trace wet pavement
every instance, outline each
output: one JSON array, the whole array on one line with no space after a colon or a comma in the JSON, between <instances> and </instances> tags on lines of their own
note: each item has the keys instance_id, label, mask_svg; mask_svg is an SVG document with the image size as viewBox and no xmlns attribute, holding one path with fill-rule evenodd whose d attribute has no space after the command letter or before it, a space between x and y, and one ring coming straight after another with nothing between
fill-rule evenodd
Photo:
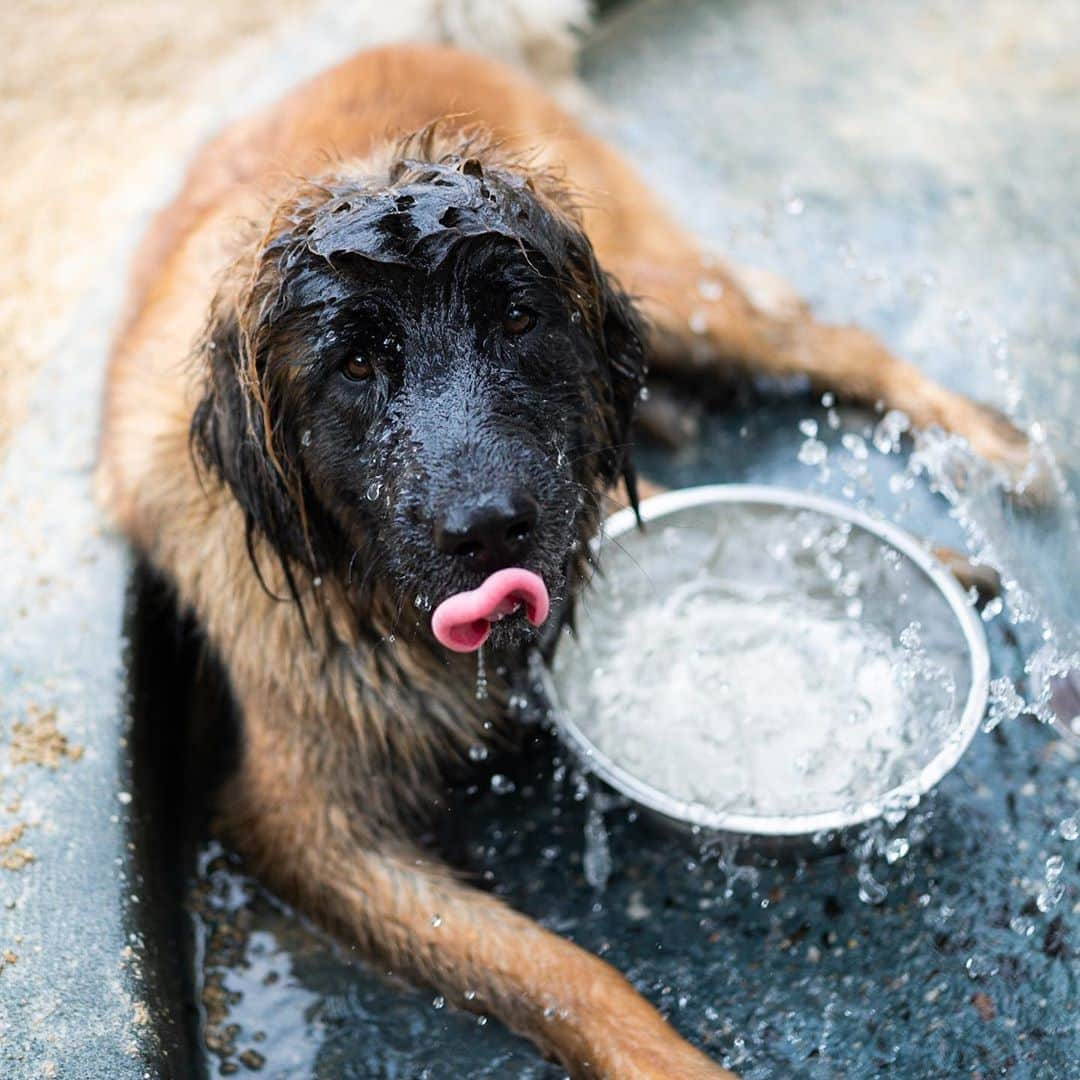
<instances>
[{"instance_id":1,"label":"wet pavement","mask_svg":"<svg viewBox=\"0 0 1080 1080\"><path fill-rule=\"evenodd\" d=\"M604 809L611 871L603 890L587 881L585 826L595 795L546 737L524 760L495 762L464 795L457 833L471 870L514 905L615 963L690 1036L747 1077L866 1077L891 1069L900 1076L991 1075L1058 1078L1080 1069L1080 1016L1076 994L1078 933L1076 812L1080 802L1078 749L1035 720L1016 719L978 736L956 770L906 821L850 837L847 851L825 855L810 842L777 860L665 833L621 802ZM257 1049L287 1075L337 1077L558 1077L560 1070L537 1062L530 1049L503 1029L443 1006L435 993L397 986L387 994L381 978L302 925L247 877L231 857L213 847L204 851L195 888L195 934L201 943L199 979L239 995L226 1020L241 1026L230 1046ZM827 409L767 402L746 415L714 421L706 447L653 466L673 484L717 478L797 483L809 470L795 462L798 419L816 415L827 428ZM1024 683L1022 634L999 615L986 623L995 673ZM915 489L903 521L942 542L960 539L934 496ZM223 956L204 949L216 929L240 924L242 946ZM887 492L889 476L905 476L898 457L873 460L874 488ZM1055 856L1062 859L1060 898L1046 887ZM840 434L861 429L863 414L842 411Z\"/></svg>"}]
</instances>

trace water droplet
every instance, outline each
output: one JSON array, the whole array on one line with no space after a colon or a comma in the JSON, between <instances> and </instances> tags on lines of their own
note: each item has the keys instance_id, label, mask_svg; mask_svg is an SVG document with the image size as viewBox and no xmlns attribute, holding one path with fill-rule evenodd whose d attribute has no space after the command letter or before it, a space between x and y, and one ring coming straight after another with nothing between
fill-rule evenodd
<instances>
[{"instance_id":1,"label":"water droplet","mask_svg":"<svg viewBox=\"0 0 1080 1080\"><path fill-rule=\"evenodd\" d=\"M475 762L479 762L487 759L489 752L488 748L480 744L475 744L469 748L468 753L469 759Z\"/></svg>"},{"instance_id":2,"label":"water droplet","mask_svg":"<svg viewBox=\"0 0 1080 1080\"><path fill-rule=\"evenodd\" d=\"M578 310L575 309L570 316L570 320L572 324L579 325L582 321L582 313Z\"/></svg>"},{"instance_id":3,"label":"water droplet","mask_svg":"<svg viewBox=\"0 0 1080 1080\"><path fill-rule=\"evenodd\" d=\"M989 707L987 716L982 725L983 731L991 731L1004 721L1012 721L1024 711L1025 704L1011 680L1006 677L999 677L991 681L989 687Z\"/></svg>"},{"instance_id":4,"label":"water droplet","mask_svg":"<svg viewBox=\"0 0 1080 1080\"><path fill-rule=\"evenodd\" d=\"M312 439L312 429L305 429L301 437L301 444L304 448L310 446Z\"/></svg>"},{"instance_id":5,"label":"water droplet","mask_svg":"<svg viewBox=\"0 0 1080 1080\"><path fill-rule=\"evenodd\" d=\"M841 438L841 445L857 460L861 461L868 459L868 450L864 441L859 435L851 432L845 432Z\"/></svg>"},{"instance_id":6,"label":"water droplet","mask_svg":"<svg viewBox=\"0 0 1080 1080\"><path fill-rule=\"evenodd\" d=\"M583 856L583 869L586 880L594 889L601 890L605 887L611 872L612 864L608 835L601 810L594 799L589 808L584 831L585 845Z\"/></svg>"},{"instance_id":7,"label":"water droplet","mask_svg":"<svg viewBox=\"0 0 1080 1080\"><path fill-rule=\"evenodd\" d=\"M713 302L720 299L723 295L724 291L723 285L719 282L712 279L701 279L698 283L698 291L702 298L708 301Z\"/></svg>"},{"instance_id":8,"label":"water droplet","mask_svg":"<svg viewBox=\"0 0 1080 1080\"><path fill-rule=\"evenodd\" d=\"M885 856L886 860L890 865L902 859L907 855L910 849L910 844L906 837L895 837L886 844L885 851Z\"/></svg>"},{"instance_id":9,"label":"water droplet","mask_svg":"<svg viewBox=\"0 0 1080 1080\"><path fill-rule=\"evenodd\" d=\"M1064 885L1056 879L1052 881L1047 881L1045 887L1036 895L1036 906L1040 912L1045 913L1053 909L1064 896Z\"/></svg>"},{"instance_id":10,"label":"water droplet","mask_svg":"<svg viewBox=\"0 0 1080 1080\"><path fill-rule=\"evenodd\" d=\"M875 447L881 454L889 454L898 452L901 447L902 436L910 429L910 421L906 413L899 410L888 410L874 429L872 440Z\"/></svg>"},{"instance_id":11,"label":"water droplet","mask_svg":"<svg viewBox=\"0 0 1080 1080\"><path fill-rule=\"evenodd\" d=\"M382 489L382 483L381 479L375 479L370 482L366 490L366 498L370 501L377 501L381 495Z\"/></svg>"},{"instance_id":12,"label":"water droplet","mask_svg":"<svg viewBox=\"0 0 1080 1080\"><path fill-rule=\"evenodd\" d=\"M434 1008L438 1010L444 1008L446 1002L443 995L436 995L432 1002Z\"/></svg>"},{"instance_id":13,"label":"water droplet","mask_svg":"<svg viewBox=\"0 0 1080 1080\"><path fill-rule=\"evenodd\" d=\"M497 795L505 795L513 792L516 788L514 782L503 774L495 773L491 778L490 783L491 791Z\"/></svg>"},{"instance_id":14,"label":"water droplet","mask_svg":"<svg viewBox=\"0 0 1080 1080\"><path fill-rule=\"evenodd\" d=\"M816 438L819 429L817 421L811 418L806 418L799 421L798 427L800 432L807 438Z\"/></svg>"},{"instance_id":15,"label":"water droplet","mask_svg":"<svg viewBox=\"0 0 1080 1080\"><path fill-rule=\"evenodd\" d=\"M965 969L969 977L974 980L993 976L997 973L998 969L990 959L974 954L965 961Z\"/></svg>"},{"instance_id":16,"label":"water droplet","mask_svg":"<svg viewBox=\"0 0 1080 1080\"><path fill-rule=\"evenodd\" d=\"M792 216L798 216L802 214L805 208L804 202L801 198L795 197L791 197L785 204L785 209L788 214Z\"/></svg>"},{"instance_id":17,"label":"water droplet","mask_svg":"<svg viewBox=\"0 0 1080 1080\"><path fill-rule=\"evenodd\" d=\"M887 897L888 891L884 884L876 880L868 863L863 862L859 864L857 871L858 891L859 899L864 903L875 905L882 904Z\"/></svg>"},{"instance_id":18,"label":"water droplet","mask_svg":"<svg viewBox=\"0 0 1080 1080\"><path fill-rule=\"evenodd\" d=\"M802 444L798 452L797 459L803 465L814 467L825 463L828 456L828 450L825 444L816 438L807 438Z\"/></svg>"},{"instance_id":19,"label":"water droplet","mask_svg":"<svg viewBox=\"0 0 1080 1080\"><path fill-rule=\"evenodd\" d=\"M436 914L431 917L430 924L433 928L437 928L441 927L443 921L440 915Z\"/></svg>"},{"instance_id":20,"label":"water droplet","mask_svg":"<svg viewBox=\"0 0 1080 1080\"><path fill-rule=\"evenodd\" d=\"M707 318L705 312L698 310L694 310L690 315L688 321L688 325L691 332L697 335L704 335L707 329Z\"/></svg>"},{"instance_id":21,"label":"water droplet","mask_svg":"<svg viewBox=\"0 0 1080 1080\"><path fill-rule=\"evenodd\" d=\"M477 700L486 700L488 696L488 682L485 665L484 647L482 645L477 649L476 658L477 656L475 690L475 696Z\"/></svg>"},{"instance_id":22,"label":"water droplet","mask_svg":"<svg viewBox=\"0 0 1080 1080\"><path fill-rule=\"evenodd\" d=\"M1010 929L1015 933L1023 937L1029 937L1034 933L1035 927L1034 921L1029 918L1018 915L1010 919L1009 924Z\"/></svg>"}]
</instances>

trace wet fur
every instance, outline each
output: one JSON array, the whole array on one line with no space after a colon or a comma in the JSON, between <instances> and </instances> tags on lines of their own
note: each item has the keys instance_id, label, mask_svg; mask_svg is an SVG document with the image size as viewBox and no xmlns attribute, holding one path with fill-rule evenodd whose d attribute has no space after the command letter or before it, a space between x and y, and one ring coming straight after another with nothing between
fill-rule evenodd
<instances>
[{"instance_id":1,"label":"wet fur","mask_svg":"<svg viewBox=\"0 0 1080 1080\"><path fill-rule=\"evenodd\" d=\"M986 455L1015 466L1026 451L1023 440L970 402L931 383L861 330L821 325L774 280L731 270L701 250L611 148L585 133L529 80L494 64L445 49L410 47L362 54L224 133L198 157L177 200L156 219L136 260L130 308L110 362L99 478L101 500L141 554L164 574L222 662L243 724L240 764L221 795L221 827L271 885L388 969L428 983L459 1005L495 1014L581 1077L711 1077L727 1075L681 1039L615 970L453 877L409 838L438 807L439 780L480 741L513 737L504 720L509 685L496 677L484 703L474 695L475 658L450 655L435 645L410 600L422 567L416 536L360 504L357 494L374 474L393 487L413 471L429 474L424 499L446 498L435 457L418 469L396 449L351 465L339 442L303 438L322 357L317 310L351 302L333 291L344 260L385 267L387 278L439 263L450 229L541 256L558 302L580 316L575 390L563 404L575 437L563 447L567 482L577 492L572 529L542 559L560 559L568 594L586 578L585 542L597 529L603 494L621 478L633 487L627 432L648 356L658 370L710 381L739 370L806 375L818 387L908 410L916 424L938 423L962 431ZM427 193L442 185L458 216L433 215ZM507 633L501 659L513 674L525 637ZM719 298L705 305L697 291L703 277L714 281ZM435 577L453 585L454 570L435 562ZM536 381L521 391L526 413ZM520 425L523 447L534 432Z\"/></svg>"},{"instance_id":2,"label":"wet fur","mask_svg":"<svg viewBox=\"0 0 1080 1080\"><path fill-rule=\"evenodd\" d=\"M206 373L205 394L194 411L192 444L206 470L225 481L245 513L246 540L256 569L255 538L265 539L277 559L291 598L303 609L295 573L358 580L348 600L356 612L380 607L379 583L395 580L395 602L411 578L415 594L448 594L477 585L484 575L433 577L428 503L435 496L444 505L468 501L473 492L435 476L451 455L463 471L494 478L516 466L521 479L567 527L547 537L548 557L537 569L560 594L572 593L582 579L587 541L597 529L600 495L620 479L633 490L628 431L645 375L642 327L629 300L599 266L556 181L541 178L481 138L457 132L441 137L436 124L396 145L387 176L334 172L300 188L275 208L267 232L234 263L231 274L248 282L240 293L219 297L200 348ZM517 347L505 361L522 369L503 395L501 425L509 432L461 431L455 443L439 411L447 401L428 402L409 430L376 425L355 403L356 394L340 393L327 410L314 402L342 350L389 352L403 343L387 336L400 320L393 290L404 292L416 271L434 280L435 289L456 286L495 294L516 276L525 287L542 280L546 289L532 288L532 300L563 333L549 335L524 358ZM449 382L454 354L474 351L474 328L451 311L448 324L433 328L440 344L426 364L426 376ZM384 411L405 361L392 356L367 414ZM379 320L370 328L352 327L351 312L374 296L380 299ZM393 496L395 517L414 510L418 527L408 530L384 513ZM407 640L419 616L399 617L393 628ZM387 636L386 626L365 627L373 643ZM408 478L427 472L422 491Z\"/></svg>"}]
</instances>

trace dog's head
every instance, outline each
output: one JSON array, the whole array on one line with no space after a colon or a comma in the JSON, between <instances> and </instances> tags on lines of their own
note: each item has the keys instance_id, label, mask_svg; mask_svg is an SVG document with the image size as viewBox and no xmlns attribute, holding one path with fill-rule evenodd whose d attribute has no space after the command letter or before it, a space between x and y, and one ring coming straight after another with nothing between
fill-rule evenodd
<instances>
[{"instance_id":1,"label":"dog's head","mask_svg":"<svg viewBox=\"0 0 1080 1080\"><path fill-rule=\"evenodd\" d=\"M399 157L379 183L337 178L306 186L276 212L269 231L235 279L219 294L206 338L208 391L194 418L193 437L204 461L219 472L245 511L250 542L261 536L276 552L295 595L297 575L336 575L339 581L388 588L401 627L429 625L431 609L453 595L474 589L501 568L518 567L539 576L556 597L572 586L599 516L598 493L624 475L633 489L626 452L628 429L644 376L642 336L632 305L598 266L589 242L555 187L521 167L492 165L466 153L426 161ZM493 645L509 647L528 633L526 619L512 616L493 628Z\"/></svg>"}]
</instances>

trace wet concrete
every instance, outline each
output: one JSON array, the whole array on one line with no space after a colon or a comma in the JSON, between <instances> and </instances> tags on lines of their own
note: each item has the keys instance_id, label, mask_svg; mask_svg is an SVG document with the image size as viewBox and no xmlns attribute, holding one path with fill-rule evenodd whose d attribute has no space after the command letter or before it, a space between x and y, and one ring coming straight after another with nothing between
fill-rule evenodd
<instances>
[{"instance_id":1,"label":"wet concrete","mask_svg":"<svg viewBox=\"0 0 1080 1080\"><path fill-rule=\"evenodd\" d=\"M513 904L620 966L686 1034L747 1077L930 1076L953 1075L1066 1076L1080 1067L1076 986L1080 847L1065 837L1080 800L1076 748L1034 720L1016 720L978 737L958 767L909 819L866 837L877 853L860 859L855 836L844 853L824 854L809 844L778 861L671 836L620 803L605 812L613 870L604 891L589 886L583 867L588 787L543 736L525 760L494 762L463 795L454 834L473 873ZM434 992L393 987L303 925L242 872L242 865L212 845L203 849L192 902L199 986L238 995L226 1018L240 1027L213 1069L252 1046L291 1075L370 1077L559 1077L503 1028L441 1006ZM811 471L795 462L798 419L815 416L828 429L827 410L802 403L769 402L712 422L704 445L679 457L651 454L653 473L680 485L717 478L805 485ZM870 470L879 503L923 535L952 544L961 539L937 497L916 488L901 499L888 494L888 479L904 473L898 457L876 457ZM995 672L1024 682L1024 645L1005 618L986 622ZM1047 858L1062 855L1064 895L1044 911ZM841 410L835 437L864 430L865 414ZM226 926L231 952L209 947Z\"/></svg>"},{"instance_id":2,"label":"wet concrete","mask_svg":"<svg viewBox=\"0 0 1080 1080\"><path fill-rule=\"evenodd\" d=\"M0 476L0 529L4 538L0 582L0 1056L0 1075L7 1077L141 1077L163 1061L157 1017L170 1028L169 1012L161 1006L153 966L154 944L144 932L140 903L144 892L127 844L133 786L126 746L129 731L125 655L124 610L128 560L120 542L104 534L87 490L96 437L97 399L86 392L86 378L65 379L62 364L33 402L39 421L18 431ZM63 343L66 348L104 351L106 331L83 314L85 331Z\"/></svg>"}]
</instances>

